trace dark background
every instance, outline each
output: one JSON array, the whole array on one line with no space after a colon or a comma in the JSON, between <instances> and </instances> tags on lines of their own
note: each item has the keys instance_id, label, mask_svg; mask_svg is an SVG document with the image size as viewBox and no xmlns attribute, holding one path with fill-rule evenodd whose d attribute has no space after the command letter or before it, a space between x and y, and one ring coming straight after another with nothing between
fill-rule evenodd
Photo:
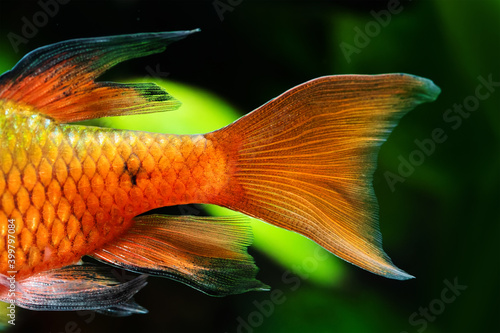
<instances>
[{"instance_id":1,"label":"dark background","mask_svg":"<svg viewBox=\"0 0 500 333\"><path fill-rule=\"evenodd\" d=\"M72 1L59 5L58 12L17 50L9 41L8 33L22 34L23 16L30 21L43 7L36 1L1 1L0 6L0 67L5 70L34 48L66 39L141 32L183 30L201 28L202 32L172 45L167 52L120 65L108 75L115 77L145 76L145 66L159 63L170 79L204 88L224 99L244 114L295 85L322 75L404 72L431 78L443 91L436 103L422 105L405 117L382 148L374 183L380 206L380 218L385 247L394 261L418 278L403 282L384 279L342 262L349 277L327 287L302 279L299 288L281 277L287 269L269 259L264 250L251 250L260 269L259 278L283 293L280 304L269 305L270 293L250 293L222 298L212 298L183 285L164 279L150 277L148 286L137 295L136 300L150 311L148 315L114 318L89 313L33 312L17 309L16 332L261 332L499 332L499 289L500 125L500 86L454 129L442 119L446 110L474 95L480 76L500 82L500 2L483 0L401 1L402 11L391 16L391 21L347 59L340 48L342 42L355 46L356 27L363 30L375 17L369 12L387 10L389 1L220 1L230 6L221 20L212 1ZM442 128L447 136L415 171L391 191L384 176L387 171L398 174L399 156L406 158L417 148L414 141L429 138L434 128ZM455 282L468 288L451 293L445 289Z\"/></svg>"}]
</instances>

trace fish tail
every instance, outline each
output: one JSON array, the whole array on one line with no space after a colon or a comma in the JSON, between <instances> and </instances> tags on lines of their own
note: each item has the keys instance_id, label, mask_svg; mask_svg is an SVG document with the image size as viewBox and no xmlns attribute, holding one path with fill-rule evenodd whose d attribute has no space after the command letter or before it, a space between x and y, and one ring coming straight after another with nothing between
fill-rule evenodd
<instances>
[{"instance_id":1,"label":"fish tail","mask_svg":"<svg viewBox=\"0 0 500 333\"><path fill-rule=\"evenodd\" d=\"M230 161L228 182L221 194L214 199L215 203L244 213L282 228L297 232L313 240L326 249L341 258L371 272L390 278L402 280L413 277L394 265L382 248L382 239L378 224L378 206L372 183L379 148L404 114L419 104L435 100L441 90L429 80L405 74L386 74L382 75L347 75L322 77L297 86L226 127L206 135L207 139L211 140L224 149Z\"/></svg>"}]
</instances>

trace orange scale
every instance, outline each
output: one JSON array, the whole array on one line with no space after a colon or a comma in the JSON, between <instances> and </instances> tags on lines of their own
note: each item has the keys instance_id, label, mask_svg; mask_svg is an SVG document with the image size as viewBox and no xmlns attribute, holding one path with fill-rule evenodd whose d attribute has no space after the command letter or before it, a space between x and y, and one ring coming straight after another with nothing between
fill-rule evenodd
<instances>
[{"instance_id":1,"label":"orange scale","mask_svg":"<svg viewBox=\"0 0 500 333\"><path fill-rule=\"evenodd\" d=\"M172 193L172 187L169 183L165 182L162 182L159 187L160 195L163 197L169 197Z\"/></svg>"},{"instance_id":2,"label":"orange scale","mask_svg":"<svg viewBox=\"0 0 500 333\"><path fill-rule=\"evenodd\" d=\"M142 191L150 182L150 178L146 172L141 170L138 173L136 176L136 186L140 188Z\"/></svg>"},{"instance_id":3,"label":"orange scale","mask_svg":"<svg viewBox=\"0 0 500 333\"><path fill-rule=\"evenodd\" d=\"M184 168L180 170L178 176L179 180L184 182L187 183L192 179L192 174L190 169L186 167L184 167Z\"/></svg>"},{"instance_id":4,"label":"orange scale","mask_svg":"<svg viewBox=\"0 0 500 333\"><path fill-rule=\"evenodd\" d=\"M132 188L132 184L130 175L124 173L120 176L119 185L120 188L127 192Z\"/></svg>"},{"instance_id":5,"label":"orange scale","mask_svg":"<svg viewBox=\"0 0 500 333\"><path fill-rule=\"evenodd\" d=\"M178 180L174 183L173 188L173 192L179 195L184 193L186 189L184 182Z\"/></svg>"},{"instance_id":6,"label":"orange scale","mask_svg":"<svg viewBox=\"0 0 500 333\"><path fill-rule=\"evenodd\" d=\"M45 189L41 182L37 182L34 187L31 196L31 200L35 208L40 209L41 209L45 202L46 197L45 193Z\"/></svg>"},{"instance_id":7,"label":"orange scale","mask_svg":"<svg viewBox=\"0 0 500 333\"><path fill-rule=\"evenodd\" d=\"M21 213L22 214L24 214L30 206L31 205L30 198L28 191L23 187L21 187L18 191L16 195L16 199L17 207Z\"/></svg>"},{"instance_id":8,"label":"orange scale","mask_svg":"<svg viewBox=\"0 0 500 333\"><path fill-rule=\"evenodd\" d=\"M37 176L35 168L32 164L28 164L24 169L23 172L22 181L23 179L23 184L26 188L27 190L31 191L36 184L37 182ZM0 183L0 193L3 191Z\"/></svg>"},{"instance_id":9,"label":"orange scale","mask_svg":"<svg viewBox=\"0 0 500 333\"><path fill-rule=\"evenodd\" d=\"M86 201L87 209L88 210L90 214L95 215L96 212L100 205L98 197L93 193L90 193Z\"/></svg>"},{"instance_id":10,"label":"orange scale","mask_svg":"<svg viewBox=\"0 0 500 333\"><path fill-rule=\"evenodd\" d=\"M88 212L85 212L82 218L82 228L84 235L88 235L90 231L94 228L95 224L93 216Z\"/></svg>"},{"instance_id":11,"label":"orange scale","mask_svg":"<svg viewBox=\"0 0 500 333\"><path fill-rule=\"evenodd\" d=\"M91 192L91 186L89 180L89 178L85 175L83 175L78 182L77 189L78 189L78 193L82 196L83 199L87 199L88 196Z\"/></svg>"},{"instance_id":12,"label":"orange scale","mask_svg":"<svg viewBox=\"0 0 500 333\"><path fill-rule=\"evenodd\" d=\"M98 228L94 228L89 232L88 237L88 244L94 244L98 243L99 239L100 239L100 235L98 230L96 229Z\"/></svg>"},{"instance_id":13,"label":"orange scale","mask_svg":"<svg viewBox=\"0 0 500 333\"><path fill-rule=\"evenodd\" d=\"M100 145L95 142L90 142L92 143L88 145L87 152L92 159L92 160L97 161L100 156L101 156L102 150ZM89 177L90 179L90 176Z\"/></svg>"},{"instance_id":14,"label":"orange scale","mask_svg":"<svg viewBox=\"0 0 500 333\"><path fill-rule=\"evenodd\" d=\"M139 138L140 142L149 150L149 149L154 142L154 139L152 135L147 133L142 133Z\"/></svg>"},{"instance_id":15,"label":"orange scale","mask_svg":"<svg viewBox=\"0 0 500 333\"><path fill-rule=\"evenodd\" d=\"M103 208L99 208L96 213L95 215L96 225L100 225L107 224L110 220L110 214L102 209Z\"/></svg>"},{"instance_id":16,"label":"orange scale","mask_svg":"<svg viewBox=\"0 0 500 333\"><path fill-rule=\"evenodd\" d=\"M157 196L158 194L157 190L156 189L153 185L152 182L148 182L146 186L144 187L143 192L146 198L151 199Z\"/></svg>"},{"instance_id":17,"label":"orange scale","mask_svg":"<svg viewBox=\"0 0 500 333\"><path fill-rule=\"evenodd\" d=\"M38 168L38 175L41 182L44 186L48 186L52 180L52 167L50 163L48 162L46 158L43 158L40 163L39 167Z\"/></svg>"},{"instance_id":18,"label":"orange scale","mask_svg":"<svg viewBox=\"0 0 500 333\"><path fill-rule=\"evenodd\" d=\"M14 194L16 194L19 189L21 185L21 176L20 172L16 166L12 167L7 177L7 187L10 192Z\"/></svg>"},{"instance_id":19,"label":"orange scale","mask_svg":"<svg viewBox=\"0 0 500 333\"><path fill-rule=\"evenodd\" d=\"M12 158L12 157L9 153L5 152L2 152L2 158L0 162L1 163L0 165L4 174L8 174L13 163Z\"/></svg>"},{"instance_id":20,"label":"orange scale","mask_svg":"<svg viewBox=\"0 0 500 333\"><path fill-rule=\"evenodd\" d=\"M55 178L49 185L46 192L48 200L49 200L51 204L55 206L61 199L62 193L61 188L57 180Z\"/></svg>"},{"instance_id":21,"label":"orange scale","mask_svg":"<svg viewBox=\"0 0 500 333\"><path fill-rule=\"evenodd\" d=\"M60 155L62 159L66 165L70 163L73 158L74 154L73 149L67 142L64 142L60 148Z\"/></svg>"},{"instance_id":22,"label":"orange scale","mask_svg":"<svg viewBox=\"0 0 500 333\"><path fill-rule=\"evenodd\" d=\"M176 171L172 168L166 172L165 179L165 181L170 184L174 184L176 181L178 177L178 175Z\"/></svg>"},{"instance_id":23,"label":"orange scale","mask_svg":"<svg viewBox=\"0 0 500 333\"><path fill-rule=\"evenodd\" d=\"M141 189L137 187L135 187L131 189L129 193L130 199L133 203L139 205L140 203L144 198L144 197L143 193Z\"/></svg>"},{"instance_id":24,"label":"orange scale","mask_svg":"<svg viewBox=\"0 0 500 333\"><path fill-rule=\"evenodd\" d=\"M43 156L43 153L41 147L38 145L34 145L30 148L28 152L29 160L34 164L32 165L36 168L39 167L39 164Z\"/></svg>"},{"instance_id":25,"label":"orange scale","mask_svg":"<svg viewBox=\"0 0 500 333\"><path fill-rule=\"evenodd\" d=\"M76 183L77 182L78 182L83 173L82 166L80 162L77 158L73 158L70 163L69 166L69 171L70 175Z\"/></svg>"},{"instance_id":26,"label":"orange scale","mask_svg":"<svg viewBox=\"0 0 500 333\"><path fill-rule=\"evenodd\" d=\"M39 249L35 246L32 246L29 251L28 257L28 261L29 267L36 267L41 261L41 253Z\"/></svg>"},{"instance_id":27,"label":"orange scale","mask_svg":"<svg viewBox=\"0 0 500 333\"><path fill-rule=\"evenodd\" d=\"M54 169L56 176L56 177L60 184L64 184L68 176L68 169L67 165L63 159L62 158L58 158L55 163L54 165Z\"/></svg>"},{"instance_id":28,"label":"orange scale","mask_svg":"<svg viewBox=\"0 0 500 333\"><path fill-rule=\"evenodd\" d=\"M96 170L96 166L95 163L91 157L88 157L84 160L83 165L83 171L86 176L90 179L94 176Z\"/></svg>"},{"instance_id":29,"label":"orange scale","mask_svg":"<svg viewBox=\"0 0 500 333\"><path fill-rule=\"evenodd\" d=\"M104 189L104 181L100 174L96 173L93 178L92 177L91 184L92 191L98 198L101 195Z\"/></svg>"},{"instance_id":30,"label":"orange scale","mask_svg":"<svg viewBox=\"0 0 500 333\"><path fill-rule=\"evenodd\" d=\"M149 152L153 158L155 163L157 163L163 155L163 153L158 143L157 142L153 142L150 147L149 150Z\"/></svg>"},{"instance_id":31,"label":"orange scale","mask_svg":"<svg viewBox=\"0 0 500 333\"><path fill-rule=\"evenodd\" d=\"M17 247L15 253L15 270L18 271L22 269L26 263L26 256L24 252L23 252L21 248Z\"/></svg>"},{"instance_id":32,"label":"orange scale","mask_svg":"<svg viewBox=\"0 0 500 333\"><path fill-rule=\"evenodd\" d=\"M148 153L148 149L146 147L141 141L137 141L133 148L134 153L136 154L139 159L139 160L143 160Z\"/></svg>"},{"instance_id":33,"label":"orange scale","mask_svg":"<svg viewBox=\"0 0 500 333\"><path fill-rule=\"evenodd\" d=\"M159 160L157 165L156 168L157 170L162 171L167 170L169 169L171 165L171 161L170 157L164 156L162 156Z\"/></svg>"},{"instance_id":34,"label":"orange scale","mask_svg":"<svg viewBox=\"0 0 500 333\"><path fill-rule=\"evenodd\" d=\"M34 240L34 236L32 232L31 232L26 228L24 228L21 233L20 238L21 247L24 252L24 253L28 253L28 252L30 248L33 244Z\"/></svg>"},{"instance_id":35,"label":"orange scale","mask_svg":"<svg viewBox=\"0 0 500 333\"><path fill-rule=\"evenodd\" d=\"M53 224L51 230L51 242L52 246L57 247L63 238L66 236L65 231L65 227L63 223L60 220L56 219Z\"/></svg>"},{"instance_id":36,"label":"orange scale","mask_svg":"<svg viewBox=\"0 0 500 333\"><path fill-rule=\"evenodd\" d=\"M109 172L105 180L105 187L108 192L112 193L116 192L115 191L118 187L118 177L116 173L112 172Z\"/></svg>"},{"instance_id":37,"label":"orange scale","mask_svg":"<svg viewBox=\"0 0 500 333\"><path fill-rule=\"evenodd\" d=\"M104 211L110 211L114 201L113 197L109 192L105 191L101 194L100 199L100 204Z\"/></svg>"},{"instance_id":38,"label":"orange scale","mask_svg":"<svg viewBox=\"0 0 500 333\"><path fill-rule=\"evenodd\" d=\"M10 215L15 208L15 203L14 198L10 192L6 192L2 195L1 202L3 211L8 215Z\"/></svg>"},{"instance_id":39,"label":"orange scale","mask_svg":"<svg viewBox=\"0 0 500 333\"><path fill-rule=\"evenodd\" d=\"M57 207L57 209L56 213L61 222L66 223L68 220L71 214L72 208L68 201L64 198L61 198L61 199Z\"/></svg>"},{"instance_id":40,"label":"orange scale","mask_svg":"<svg viewBox=\"0 0 500 333\"><path fill-rule=\"evenodd\" d=\"M147 154L142 161L141 166L142 164L142 168L148 173L152 172L155 169L156 165L153 156L149 154Z\"/></svg>"},{"instance_id":41,"label":"orange scale","mask_svg":"<svg viewBox=\"0 0 500 333\"><path fill-rule=\"evenodd\" d=\"M68 201L68 202L72 203L77 191L75 183L73 179L72 178L68 178L64 184L63 188L63 192L64 196Z\"/></svg>"},{"instance_id":42,"label":"orange scale","mask_svg":"<svg viewBox=\"0 0 500 333\"><path fill-rule=\"evenodd\" d=\"M70 254L71 254L72 246L72 244L67 237L66 237L62 239L59 245L57 250L60 257L64 257Z\"/></svg>"},{"instance_id":43,"label":"orange scale","mask_svg":"<svg viewBox=\"0 0 500 333\"><path fill-rule=\"evenodd\" d=\"M67 235L69 239L69 240L73 240L80 231L81 233L81 225L77 218L73 215L71 215L68 222L67 227Z\"/></svg>"},{"instance_id":44,"label":"orange scale","mask_svg":"<svg viewBox=\"0 0 500 333\"><path fill-rule=\"evenodd\" d=\"M37 209L32 205L28 209L26 213L26 226L31 232L35 232L37 230L39 223L40 225L40 220L41 216L40 215L40 211Z\"/></svg>"},{"instance_id":45,"label":"orange scale","mask_svg":"<svg viewBox=\"0 0 500 333\"><path fill-rule=\"evenodd\" d=\"M80 219L86 210L86 206L85 202L81 196L80 195L76 195L73 202L73 212L76 218Z\"/></svg>"},{"instance_id":46,"label":"orange scale","mask_svg":"<svg viewBox=\"0 0 500 333\"><path fill-rule=\"evenodd\" d=\"M39 249L45 249L49 242L50 236L46 226L44 224L40 224L37 230L36 235L36 244Z\"/></svg>"},{"instance_id":47,"label":"orange scale","mask_svg":"<svg viewBox=\"0 0 500 333\"><path fill-rule=\"evenodd\" d=\"M135 175L138 171L140 167L141 163L141 161L139 157L134 153L132 154L131 154L126 163L127 167L127 171L131 174Z\"/></svg>"},{"instance_id":48,"label":"orange scale","mask_svg":"<svg viewBox=\"0 0 500 333\"><path fill-rule=\"evenodd\" d=\"M100 175L105 179L110 170L111 166L108 159L104 156L101 156L98 161L97 164L97 171L99 175Z\"/></svg>"},{"instance_id":49,"label":"orange scale","mask_svg":"<svg viewBox=\"0 0 500 333\"><path fill-rule=\"evenodd\" d=\"M52 225L55 220L56 215L54 207L49 203L51 202L46 201L44 205L42 210L43 222L46 226L46 227L50 229Z\"/></svg>"},{"instance_id":50,"label":"orange scale","mask_svg":"<svg viewBox=\"0 0 500 333\"><path fill-rule=\"evenodd\" d=\"M56 159L58 155L58 146L53 144L51 141L47 141L47 143L43 148L43 152L45 157L50 161L54 162Z\"/></svg>"},{"instance_id":51,"label":"orange scale","mask_svg":"<svg viewBox=\"0 0 500 333\"><path fill-rule=\"evenodd\" d=\"M119 188L115 191L114 200L118 208L123 209L126 204L128 200L128 198L127 194L123 189Z\"/></svg>"},{"instance_id":52,"label":"orange scale","mask_svg":"<svg viewBox=\"0 0 500 333\"><path fill-rule=\"evenodd\" d=\"M102 152L103 156L100 157L103 158L104 158L108 160L108 161L112 161L116 154L116 148L109 140L105 140L103 144L102 145Z\"/></svg>"},{"instance_id":53,"label":"orange scale","mask_svg":"<svg viewBox=\"0 0 500 333\"><path fill-rule=\"evenodd\" d=\"M125 161L120 155L116 155L111 164L111 170L116 174L120 174L124 171L126 164L125 166Z\"/></svg>"},{"instance_id":54,"label":"orange scale","mask_svg":"<svg viewBox=\"0 0 500 333\"><path fill-rule=\"evenodd\" d=\"M83 250L85 248L86 244L86 239L83 233L79 232L75 237L73 241L73 248L74 252L79 252Z\"/></svg>"},{"instance_id":55,"label":"orange scale","mask_svg":"<svg viewBox=\"0 0 500 333\"><path fill-rule=\"evenodd\" d=\"M132 149L128 143L124 142L123 142L117 147L117 151L120 156L125 160L127 160L129 157L132 151Z\"/></svg>"}]
</instances>

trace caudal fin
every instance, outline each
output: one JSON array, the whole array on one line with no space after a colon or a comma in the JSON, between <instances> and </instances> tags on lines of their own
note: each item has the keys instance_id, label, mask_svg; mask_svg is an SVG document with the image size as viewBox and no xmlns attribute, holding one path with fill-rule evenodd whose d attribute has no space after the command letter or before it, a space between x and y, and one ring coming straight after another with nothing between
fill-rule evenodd
<instances>
[{"instance_id":1,"label":"caudal fin","mask_svg":"<svg viewBox=\"0 0 500 333\"><path fill-rule=\"evenodd\" d=\"M288 91L230 125L206 136L226 150L232 164L230 180L223 194L217 198L215 203L244 213L280 227L303 234L339 257L371 272L395 279L407 279L413 277L395 266L382 249L382 239L378 224L378 206L372 184L379 148L404 114L419 104L435 100L441 90L427 79L404 74L387 74L383 75L353 75L321 77L298 86Z\"/></svg>"}]
</instances>

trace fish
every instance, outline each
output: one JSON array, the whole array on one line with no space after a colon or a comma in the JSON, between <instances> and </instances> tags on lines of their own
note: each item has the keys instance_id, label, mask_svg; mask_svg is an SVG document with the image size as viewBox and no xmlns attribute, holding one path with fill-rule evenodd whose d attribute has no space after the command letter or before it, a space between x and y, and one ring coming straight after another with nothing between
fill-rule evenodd
<instances>
[{"instance_id":1,"label":"fish","mask_svg":"<svg viewBox=\"0 0 500 333\"><path fill-rule=\"evenodd\" d=\"M409 74L337 75L319 77L294 87L223 128L206 134L176 135L88 126L78 122L103 117L174 111L181 103L154 83L117 83L97 80L103 73L120 62L161 52L170 44L200 30L147 33L67 40L33 50L0 77L0 300L31 310L46 311L94 310L106 314L121 316L148 312L132 298L146 285L148 275L164 277L183 283L209 295L220 296L270 289L255 277L259 269L247 251L253 239L247 217L170 216L146 213L160 207L189 204L211 204L218 205L305 236L340 258L370 272L392 279L405 280L413 277L395 266L382 248L382 240L378 225L378 205L372 184L379 149L403 115L421 103L435 101L441 90L430 80ZM114 273L116 267L139 274L131 281L120 281ZM82 261L84 256L98 261Z\"/></svg>"}]
</instances>

